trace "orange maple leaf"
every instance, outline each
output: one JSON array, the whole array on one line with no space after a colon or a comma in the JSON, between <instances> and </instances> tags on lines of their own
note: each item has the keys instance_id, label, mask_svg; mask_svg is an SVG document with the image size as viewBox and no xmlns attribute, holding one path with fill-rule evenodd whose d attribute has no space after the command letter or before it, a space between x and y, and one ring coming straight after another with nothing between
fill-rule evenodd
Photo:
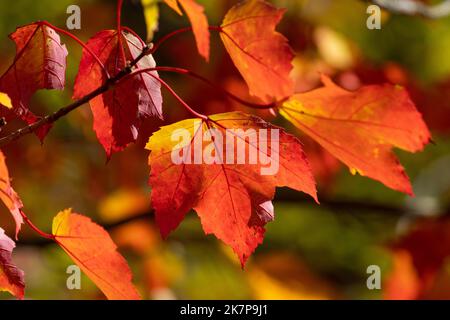
<instances>
[{"instance_id":1,"label":"orange maple leaf","mask_svg":"<svg viewBox=\"0 0 450 320\"><path fill-rule=\"evenodd\" d=\"M261 0L249 0L241 3L232 8L227 14L221 26L221 38L234 63L249 86L251 95L258 97L263 101L269 103L283 99L294 93L294 83L290 76L294 54L285 37L281 34L275 31L275 27L280 21L285 12L284 8L280 10Z\"/></svg>"},{"instance_id":2,"label":"orange maple leaf","mask_svg":"<svg viewBox=\"0 0 450 320\"><path fill-rule=\"evenodd\" d=\"M61 212L54 218L52 231L55 240L71 258L102 291L108 299L115 300L134 300L141 298L132 283L132 275L126 260L117 252L117 248L106 231L101 227L93 222L89 218L73 213L70 209Z\"/></svg>"},{"instance_id":3,"label":"orange maple leaf","mask_svg":"<svg viewBox=\"0 0 450 320\"><path fill-rule=\"evenodd\" d=\"M365 86L354 92L347 91L337 86L328 77L322 76L324 87L305 93L293 95L279 106L279 113L320 144L337 158L350 167L351 171L379 181L393 189L412 195L413 191L410 181L398 159L392 151L393 146L412 152L423 150L424 146L429 143L431 137L427 127L405 89L398 86L387 85L379 86Z\"/></svg>"},{"instance_id":4,"label":"orange maple leaf","mask_svg":"<svg viewBox=\"0 0 450 320\"><path fill-rule=\"evenodd\" d=\"M209 62L210 50L210 38L209 25L207 17L204 12L204 8L193 0L164 0L165 3L180 15L184 15L179 5L180 4L185 11L191 23L192 27L196 40L199 53Z\"/></svg>"},{"instance_id":5,"label":"orange maple leaf","mask_svg":"<svg viewBox=\"0 0 450 320\"><path fill-rule=\"evenodd\" d=\"M190 119L162 128L151 137L147 147L151 151L149 162L151 169L150 183L152 187L152 204L156 213L156 220L164 238L180 224L186 214L193 208L200 218L205 233L214 235L232 247L244 265L249 256L263 240L264 225L274 218L272 202L276 188L285 186L307 193L317 200L315 182L299 141L293 136L257 117L238 112L213 115L208 120ZM249 152L272 159L279 170L267 175L261 173L264 166L263 162L236 161L245 152L242 146ZM173 139L182 131L189 133L188 138L179 144ZM202 162L198 155L199 149L216 160ZM227 146L220 145L218 135L211 135L212 130L227 138ZM233 129L247 130L246 136L233 133ZM265 129L270 131L265 138L259 135L259 129ZM173 155L179 153L183 161L179 162L174 161ZM275 138L271 135L273 130L279 130L279 137ZM275 144L279 145L279 150L274 149ZM233 140L233 144L228 144L229 139Z\"/></svg>"}]
</instances>

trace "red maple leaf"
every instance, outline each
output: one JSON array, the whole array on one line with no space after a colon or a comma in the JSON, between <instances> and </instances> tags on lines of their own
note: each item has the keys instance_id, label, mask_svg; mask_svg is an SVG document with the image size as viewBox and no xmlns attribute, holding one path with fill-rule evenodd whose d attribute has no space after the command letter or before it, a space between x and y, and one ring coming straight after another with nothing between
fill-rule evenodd
<instances>
[{"instance_id":1,"label":"red maple leaf","mask_svg":"<svg viewBox=\"0 0 450 320\"><path fill-rule=\"evenodd\" d=\"M91 100L90 104L94 118L94 129L109 158L113 153L121 151L129 144L137 140L143 119L154 117L162 118L162 104L161 85L153 76L158 77L157 71L152 71L152 76L148 73L140 73L134 76L129 76L113 86L109 91ZM118 32L113 30L106 30L98 33L87 42L87 46L99 59L112 77L127 66L127 61L132 61L144 50L143 41L128 32L124 32L119 40ZM84 50L78 74L75 82L74 99L82 98L106 83L107 76L103 69L90 52ZM141 69L154 68L156 64L152 56L148 55L139 61L136 68Z\"/></svg>"},{"instance_id":2,"label":"red maple leaf","mask_svg":"<svg viewBox=\"0 0 450 320\"><path fill-rule=\"evenodd\" d=\"M0 92L6 93L11 100L13 105L12 112L2 108L3 116L7 119L18 117L30 124L35 122L39 119L29 110L29 103L31 98L36 91L40 89L56 89L60 90L64 89L65 85L66 58L68 53L65 45L62 45L58 33L43 22L38 22L18 28L10 37L16 44L16 56L13 63L3 75L0 79ZM42 141L50 129L50 125L45 125L35 132Z\"/></svg>"},{"instance_id":3,"label":"red maple leaf","mask_svg":"<svg viewBox=\"0 0 450 320\"><path fill-rule=\"evenodd\" d=\"M151 168L152 204L156 213L156 219L164 238L177 227L192 207L200 217L205 234L213 234L232 247L244 265L249 256L263 240L265 224L274 218L272 202L276 188L285 186L307 193L317 200L315 182L300 143L296 138L257 117L236 112L211 116L208 121L196 119L185 120L163 128L151 137L147 147L151 151L149 162ZM265 166L260 162L241 161L246 151L239 147L240 141L249 153L264 155L272 160L274 165L279 168L276 172L265 175L261 169ZM225 150L216 138L209 137L209 141L198 140L212 130L221 132L223 136L235 140L234 149L227 150L227 161L224 157ZM185 130L192 138L178 146L171 135L180 130ZM190 159L192 154L196 159L175 164L172 155L179 152L183 153L182 157ZM198 155L199 150L204 150L205 154L214 154L215 161L202 162ZM269 131L280 130L278 139L268 133L266 137L258 136L261 128ZM230 133L234 129L250 130L246 136ZM229 160L230 153L233 154L234 162ZM279 145L279 150L274 149L275 144Z\"/></svg>"}]
</instances>

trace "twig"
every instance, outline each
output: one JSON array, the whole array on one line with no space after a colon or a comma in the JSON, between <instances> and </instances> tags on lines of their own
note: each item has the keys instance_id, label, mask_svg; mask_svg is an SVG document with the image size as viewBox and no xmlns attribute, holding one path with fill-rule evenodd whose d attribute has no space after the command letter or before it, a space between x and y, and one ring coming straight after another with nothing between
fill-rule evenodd
<instances>
[{"instance_id":1,"label":"twig","mask_svg":"<svg viewBox=\"0 0 450 320\"><path fill-rule=\"evenodd\" d=\"M165 81L151 73L152 71L156 71L160 68L156 67L153 67L155 68L138 69L137 71L127 75L127 77L133 77L140 74L145 73L152 77L156 80L160 82L162 86L164 86L175 99L186 109L192 114L196 117L200 118L204 120L208 120L208 116L201 114L197 112L193 109L174 91Z\"/></svg>"},{"instance_id":2,"label":"twig","mask_svg":"<svg viewBox=\"0 0 450 320\"><path fill-rule=\"evenodd\" d=\"M115 84L125 76L132 73L133 69L144 56L154 54L164 42L178 34L192 31L192 27L182 29L177 30L163 37L154 45L144 47L142 53L125 68L119 72L116 76L109 78L105 84L86 96L69 105L64 107L52 114L44 117L40 120L32 124L22 128L0 139L0 148L1 148L10 143L19 139L23 136L34 132L38 129L45 125L54 123L59 119L88 102L94 98L109 90L111 86ZM118 6L118 23L120 27L119 29L122 30L121 21L121 11L122 1L119 1ZM221 31L221 27L210 26L209 30ZM128 31L130 28L123 28ZM119 41L121 37L119 32Z\"/></svg>"},{"instance_id":3,"label":"twig","mask_svg":"<svg viewBox=\"0 0 450 320\"><path fill-rule=\"evenodd\" d=\"M22 128L0 139L0 148L18 139L27 134L33 133L38 129L45 125L53 123L64 116L88 102L94 98L109 90L114 85L128 74L130 74L135 66L139 63L139 61L147 55L151 49L151 47L146 46L138 57L135 58L128 66L123 69L115 76L109 79L100 87L84 97L69 105L60 109L54 113L45 117L38 121L32 124Z\"/></svg>"},{"instance_id":4,"label":"twig","mask_svg":"<svg viewBox=\"0 0 450 320\"><path fill-rule=\"evenodd\" d=\"M247 107L255 109L266 110L271 109L276 107L276 103L266 104L253 103L242 99L230 92L223 88L216 85L208 79L192 71L186 69L173 67L156 67L155 69L158 71L178 73L179 74L186 75L199 80L205 83L221 93L227 97Z\"/></svg>"}]
</instances>

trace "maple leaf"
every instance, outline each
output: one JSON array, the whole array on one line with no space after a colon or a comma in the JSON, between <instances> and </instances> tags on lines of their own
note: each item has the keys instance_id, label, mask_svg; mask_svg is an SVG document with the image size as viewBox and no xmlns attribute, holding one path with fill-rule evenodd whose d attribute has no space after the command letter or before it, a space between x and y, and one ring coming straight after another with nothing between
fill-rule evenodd
<instances>
[{"instance_id":1,"label":"maple leaf","mask_svg":"<svg viewBox=\"0 0 450 320\"><path fill-rule=\"evenodd\" d=\"M16 227L16 239L23 223L23 219L20 211L23 207L22 201L17 194L13 189L11 185L8 170L6 163L4 154L0 150L0 200L4 203L11 213L15 221Z\"/></svg>"},{"instance_id":2,"label":"maple leaf","mask_svg":"<svg viewBox=\"0 0 450 320\"><path fill-rule=\"evenodd\" d=\"M179 5L180 4L185 11L191 23L194 34L196 41L198 50L201 55L209 62L210 48L210 38L209 25L208 20L204 12L204 8L193 0L164 0L165 3L180 15L184 15Z\"/></svg>"},{"instance_id":3,"label":"maple leaf","mask_svg":"<svg viewBox=\"0 0 450 320\"><path fill-rule=\"evenodd\" d=\"M154 33L158 30L159 24L159 13L158 0L141 0L141 3L144 10L144 15L146 23L147 29L147 40L149 41L153 39L154 35Z\"/></svg>"},{"instance_id":4,"label":"maple leaf","mask_svg":"<svg viewBox=\"0 0 450 320\"><path fill-rule=\"evenodd\" d=\"M286 186L307 193L317 200L315 183L300 143L296 138L257 117L236 112L212 116L208 120L190 119L162 128L150 138L147 149L151 150L149 164L151 168L150 183L152 187L152 204L155 210L157 223L164 238L177 227L192 207L200 217L205 233L214 235L233 248L243 265L254 250L263 241L264 225L274 218L272 202L276 187ZM249 154L256 154L271 161L280 170L263 176L263 162L238 161L244 152L242 144ZM223 136L235 142L227 153L227 162L224 158L225 150L220 146L216 136L208 138L208 132L221 132ZM191 138L177 145L173 140L172 135L178 132L188 132ZM214 155L215 160L206 162L212 164L200 164L198 154L199 150L205 150L205 154ZM174 163L173 154L182 153L183 161L178 164ZM257 135L260 129L268 130L267 137ZM195 161L189 164L190 155L194 155ZM275 137L271 134L279 130L279 136ZM232 131L242 129L242 134ZM231 161L230 152L235 162ZM256 145L255 138L259 141Z\"/></svg>"},{"instance_id":5,"label":"maple leaf","mask_svg":"<svg viewBox=\"0 0 450 320\"><path fill-rule=\"evenodd\" d=\"M122 151L129 144L137 140L143 119L154 117L162 118L162 104L161 85L153 76L158 76L158 72L152 71L153 77L148 73L140 73L135 76L128 76L115 85L107 92L91 100L90 104L94 119L94 129L109 158L115 152ZM113 30L106 30L98 33L86 44L98 57L112 77L126 67L126 63L135 59L144 49L142 42L132 34L124 32L119 42L118 32ZM90 53L84 50L75 84L73 99L80 99L95 90L106 82L107 78L103 70ZM137 69L152 68L157 65L152 56L148 55L137 64Z\"/></svg>"},{"instance_id":6,"label":"maple leaf","mask_svg":"<svg viewBox=\"0 0 450 320\"><path fill-rule=\"evenodd\" d=\"M11 100L7 94L0 92L0 105L1 105L9 109L12 109L12 104Z\"/></svg>"},{"instance_id":7,"label":"maple leaf","mask_svg":"<svg viewBox=\"0 0 450 320\"><path fill-rule=\"evenodd\" d=\"M292 69L293 52L288 43L287 39L281 34L275 31L276 26L281 20L286 10L280 10L263 1L257 0L249 0L238 4L228 12L222 24L221 38L234 63L249 86L250 94L259 98L263 101L269 103L283 99L294 93L294 82L289 76Z\"/></svg>"},{"instance_id":8,"label":"maple leaf","mask_svg":"<svg viewBox=\"0 0 450 320\"><path fill-rule=\"evenodd\" d=\"M125 259L117 252L117 248L106 231L102 227L92 222L89 218L73 213L70 209L61 212L54 218L52 232L56 241L71 258L102 291L108 299L115 300L134 300L141 298L132 283L132 274Z\"/></svg>"},{"instance_id":9,"label":"maple leaf","mask_svg":"<svg viewBox=\"0 0 450 320\"><path fill-rule=\"evenodd\" d=\"M6 234L5 236L4 230L0 227L0 291L6 291L10 293L19 299L23 299L24 295L24 290L25 286L24 279L24 272L16 267L12 262L12 252L15 247L14 241L10 239Z\"/></svg>"},{"instance_id":10,"label":"maple leaf","mask_svg":"<svg viewBox=\"0 0 450 320\"><path fill-rule=\"evenodd\" d=\"M56 89L60 90L64 89L65 83L66 58L68 54L66 47L61 43L59 35L53 29L41 22L38 22L18 28L10 37L16 44L16 56L13 63L5 73L0 77L0 92L6 93L12 101L12 112L3 110L1 115L8 119L15 117L19 117L30 125L40 119L30 111L28 106L31 98L36 91L40 89ZM43 140L51 127L47 124L36 131L37 136Z\"/></svg>"},{"instance_id":11,"label":"maple leaf","mask_svg":"<svg viewBox=\"0 0 450 320\"><path fill-rule=\"evenodd\" d=\"M399 161L392 151L393 146L411 152L421 151L431 138L427 127L405 89L398 86L387 85L379 86L365 86L354 92L347 91L337 86L328 77L322 76L324 87L306 93L294 95L279 106L279 113L316 141L337 158L350 167L352 173L366 176L381 182L391 188L412 195L413 191L409 179Z\"/></svg>"}]
</instances>

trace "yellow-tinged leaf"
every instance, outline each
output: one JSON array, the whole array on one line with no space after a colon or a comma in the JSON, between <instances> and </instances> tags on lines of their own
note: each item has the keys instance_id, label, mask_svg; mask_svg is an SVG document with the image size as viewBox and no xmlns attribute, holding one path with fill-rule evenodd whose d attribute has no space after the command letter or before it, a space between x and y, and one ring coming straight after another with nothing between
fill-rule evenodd
<instances>
[{"instance_id":1,"label":"yellow-tinged leaf","mask_svg":"<svg viewBox=\"0 0 450 320\"><path fill-rule=\"evenodd\" d=\"M146 23L147 29L147 41L151 41L154 37L154 33L158 30L159 24L159 12L158 1L156 0L141 0L142 5L144 10L144 15Z\"/></svg>"},{"instance_id":2,"label":"yellow-tinged leaf","mask_svg":"<svg viewBox=\"0 0 450 320\"><path fill-rule=\"evenodd\" d=\"M200 5L194 0L164 0L165 3L180 15L184 15L179 6L179 3L186 13L191 23L194 34L196 40L199 53L208 61L210 53L210 38L209 25L207 17L204 11L204 7Z\"/></svg>"},{"instance_id":3,"label":"yellow-tinged leaf","mask_svg":"<svg viewBox=\"0 0 450 320\"><path fill-rule=\"evenodd\" d=\"M117 248L106 231L101 227L93 222L89 218L73 213L70 209L61 212L54 218L53 225L53 233L55 240L73 260L102 291L108 299L115 300L135 300L140 299L139 294L132 283L132 275L126 260L117 252Z\"/></svg>"},{"instance_id":4,"label":"yellow-tinged leaf","mask_svg":"<svg viewBox=\"0 0 450 320\"><path fill-rule=\"evenodd\" d=\"M317 200L316 185L300 142L280 128L274 126L257 117L238 112L210 116L208 120L190 119L165 127L152 135L147 146L151 151L149 162L151 169L150 183L152 187L152 205L155 210L156 221L164 237L168 236L181 222L190 209L194 209L200 217L205 234L213 234L233 249L240 259L242 267L250 255L263 240L264 226L274 219L274 209L271 201L274 196L276 187L287 187L307 193ZM239 150L243 150L241 155L250 154L256 155L260 160L267 157L272 161L272 168L278 168L263 175L265 165L260 161L236 161ZM210 163L212 152L215 159ZM211 134L216 135L218 140L213 139ZM219 139L224 143L216 143Z\"/></svg>"},{"instance_id":5,"label":"yellow-tinged leaf","mask_svg":"<svg viewBox=\"0 0 450 320\"><path fill-rule=\"evenodd\" d=\"M390 85L374 86L364 86L354 92L347 91L334 84L328 77L323 76L324 87L305 93L293 95L278 107L280 114L321 145L333 155L348 166L352 174L359 174L379 181L391 188L409 194L413 194L411 183L399 161L391 149L395 147L411 152L421 151L430 140L430 133L420 114L405 89Z\"/></svg>"},{"instance_id":6,"label":"yellow-tinged leaf","mask_svg":"<svg viewBox=\"0 0 450 320\"><path fill-rule=\"evenodd\" d=\"M12 104L11 100L7 94L0 92L0 105L2 105L8 108L8 109L12 109Z\"/></svg>"}]
</instances>

